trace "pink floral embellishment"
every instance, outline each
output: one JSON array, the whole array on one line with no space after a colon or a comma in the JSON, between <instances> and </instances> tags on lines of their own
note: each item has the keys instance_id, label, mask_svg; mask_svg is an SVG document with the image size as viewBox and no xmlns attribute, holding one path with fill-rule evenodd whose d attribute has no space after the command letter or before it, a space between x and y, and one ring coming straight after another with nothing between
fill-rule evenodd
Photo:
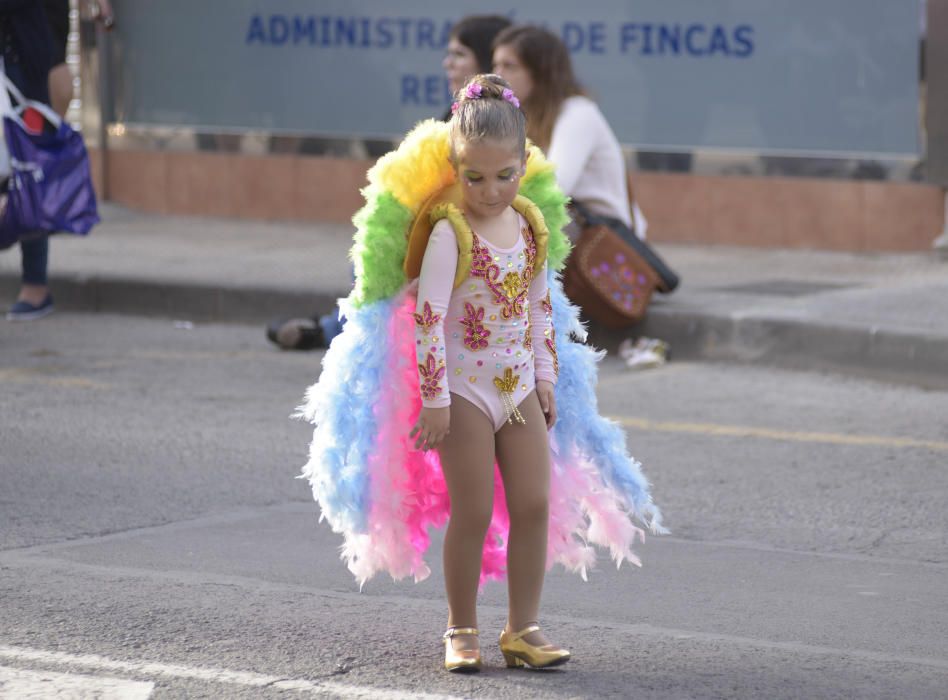
<instances>
[{"instance_id":1,"label":"pink floral embellishment","mask_svg":"<svg viewBox=\"0 0 948 700\"><path fill-rule=\"evenodd\" d=\"M472 252L471 275L474 277L479 277L483 278L489 282L495 281L500 273L500 267L494 264L489 250L481 244L476 234L473 235Z\"/></svg>"},{"instance_id":2,"label":"pink floral embellishment","mask_svg":"<svg viewBox=\"0 0 948 700\"><path fill-rule=\"evenodd\" d=\"M541 302L542 307L547 314L552 314L553 310L551 299L551 295L549 291L547 291L546 297L542 299Z\"/></svg>"},{"instance_id":3,"label":"pink floral embellishment","mask_svg":"<svg viewBox=\"0 0 948 700\"><path fill-rule=\"evenodd\" d=\"M515 107L519 109L520 108L520 104L519 100L511 89L505 88L502 93L503 99L509 102Z\"/></svg>"},{"instance_id":4,"label":"pink floral embellishment","mask_svg":"<svg viewBox=\"0 0 948 700\"><path fill-rule=\"evenodd\" d=\"M419 364L418 367L422 380L420 388L422 395L425 400L434 400L443 390L440 385L440 381L443 377L445 373L445 366L438 367L435 356L429 352L426 357L425 364Z\"/></svg>"},{"instance_id":5,"label":"pink floral embellishment","mask_svg":"<svg viewBox=\"0 0 948 700\"><path fill-rule=\"evenodd\" d=\"M482 94L482 86L477 83L470 83L465 89L465 96L469 99L479 99Z\"/></svg>"},{"instance_id":6,"label":"pink floral embellishment","mask_svg":"<svg viewBox=\"0 0 948 700\"><path fill-rule=\"evenodd\" d=\"M432 311L429 301L424 301L423 308L421 315L417 312L413 314L416 324L422 327L425 333L430 332L431 328L441 321L441 315L432 313Z\"/></svg>"},{"instance_id":7,"label":"pink floral embellishment","mask_svg":"<svg viewBox=\"0 0 948 700\"><path fill-rule=\"evenodd\" d=\"M490 331L483 326L482 321L484 317L485 311L484 307L475 308L471 303L465 301L465 318L461 319L460 323L467 328L464 341L465 345L472 351L481 350L487 348L489 344Z\"/></svg>"}]
</instances>

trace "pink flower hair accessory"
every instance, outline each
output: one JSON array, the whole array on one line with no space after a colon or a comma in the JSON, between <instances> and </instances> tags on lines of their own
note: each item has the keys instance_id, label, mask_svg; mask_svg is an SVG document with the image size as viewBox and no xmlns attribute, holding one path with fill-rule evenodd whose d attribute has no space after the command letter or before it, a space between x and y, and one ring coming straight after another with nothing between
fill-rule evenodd
<instances>
[{"instance_id":1,"label":"pink flower hair accessory","mask_svg":"<svg viewBox=\"0 0 948 700\"><path fill-rule=\"evenodd\" d=\"M469 99L479 99L482 95L482 86L478 83L471 83L465 87L465 96Z\"/></svg>"},{"instance_id":2,"label":"pink flower hair accessory","mask_svg":"<svg viewBox=\"0 0 948 700\"><path fill-rule=\"evenodd\" d=\"M511 89L505 88L502 92L502 98L510 103L515 107L519 109L520 107L520 102Z\"/></svg>"},{"instance_id":3,"label":"pink flower hair accessory","mask_svg":"<svg viewBox=\"0 0 948 700\"><path fill-rule=\"evenodd\" d=\"M471 100L480 99L483 95L483 86L478 83L471 83L465 87L463 95L466 99ZM512 89L504 88L502 92L502 99L508 102L518 109L520 108L520 102L514 93ZM451 106L451 111L452 115L456 113L460 107L460 102L454 102Z\"/></svg>"}]
</instances>

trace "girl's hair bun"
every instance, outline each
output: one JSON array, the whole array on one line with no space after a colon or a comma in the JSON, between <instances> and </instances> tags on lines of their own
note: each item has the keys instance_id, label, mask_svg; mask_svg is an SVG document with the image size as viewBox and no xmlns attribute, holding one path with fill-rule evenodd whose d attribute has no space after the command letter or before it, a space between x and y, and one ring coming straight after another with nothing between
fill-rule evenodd
<instances>
[{"instance_id":1,"label":"girl's hair bun","mask_svg":"<svg viewBox=\"0 0 948 700\"><path fill-rule=\"evenodd\" d=\"M479 74L470 79L458 92L456 96L457 100L452 107L451 132L452 154L456 154L455 144L462 141L467 143L490 139L505 141L510 140L520 144L520 148L525 149L526 133L526 122L524 113L520 109L520 104L507 82L500 75L490 74Z\"/></svg>"},{"instance_id":2,"label":"girl's hair bun","mask_svg":"<svg viewBox=\"0 0 948 700\"><path fill-rule=\"evenodd\" d=\"M460 89L456 96L456 101L460 104L467 100L476 99L503 99L503 92L510 89L509 85L501 76L494 74L479 74L472 77L465 86Z\"/></svg>"}]
</instances>

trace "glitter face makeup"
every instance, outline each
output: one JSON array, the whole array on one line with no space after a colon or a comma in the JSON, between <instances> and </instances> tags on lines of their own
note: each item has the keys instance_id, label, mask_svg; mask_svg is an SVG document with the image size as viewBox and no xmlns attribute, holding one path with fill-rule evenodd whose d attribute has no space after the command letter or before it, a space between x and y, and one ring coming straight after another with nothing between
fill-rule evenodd
<instances>
[{"instance_id":1,"label":"glitter face makeup","mask_svg":"<svg viewBox=\"0 0 948 700\"><path fill-rule=\"evenodd\" d=\"M520 179L523 174L525 165L522 149L511 143L485 140L474 143L464 143L458 151L457 169L459 178L463 184L462 193L464 207L468 213L478 218L489 218L500 215L512 203L518 192Z\"/></svg>"}]
</instances>

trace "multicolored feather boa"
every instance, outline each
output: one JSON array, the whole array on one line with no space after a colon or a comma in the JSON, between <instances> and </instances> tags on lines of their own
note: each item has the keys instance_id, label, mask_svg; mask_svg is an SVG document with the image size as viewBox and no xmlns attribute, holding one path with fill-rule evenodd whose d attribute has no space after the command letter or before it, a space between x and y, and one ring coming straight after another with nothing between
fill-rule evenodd
<instances>
[{"instance_id":1,"label":"multicolored feather boa","mask_svg":"<svg viewBox=\"0 0 948 700\"><path fill-rule=\"evenodd\" d=\"M382 158L368 173L369 185L363 191L367 203L354 218L358 229L350 255L356 268L356 288L340 306L348 322L326 353L318 382L309 388L298 414L315 425L309 460L303 469L326 520L344 538L342 557L361 585L382 570L397 579L412 575L417 582L430 575L424 557L429 544L429 528L444 526L451 508L437 453L414 450L408 434L421 408L414 345L414 287L402 271L410 225L430 195L455 181L450 163L447 125L430 119L418 125L396 150ZM595 560L594 544L608 548L618 566L624 561L640 564L631 547L645 533L631 522L634 515L655 534L666 532L638 462L628 456L623 429L598 414L595 391L599 353L580 342L586 337L575 307L564 297L558 275L570 247L561 229L567 219L565 198L556 185L552 164L532 145L519 192L538 205L549 227L549 276L560 370L555 392L559 419L550 434L552 466L548 562L559 563L584 576ZM508 524L502 481L495 464L494 512L483 554L481 581L505 575Z\"/></svg>"}]
</instances>

